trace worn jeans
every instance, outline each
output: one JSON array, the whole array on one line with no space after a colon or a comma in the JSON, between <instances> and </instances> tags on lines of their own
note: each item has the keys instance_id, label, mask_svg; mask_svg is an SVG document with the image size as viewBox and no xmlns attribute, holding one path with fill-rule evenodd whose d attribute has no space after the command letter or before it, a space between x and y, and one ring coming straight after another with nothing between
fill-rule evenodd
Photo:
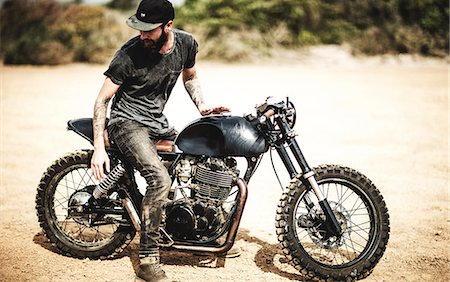
<instances>
[{"instance_id":1,"label":"worn jeans","mask_svg":"<svg viewBox=\"0 0 450 282\"><path fill-rule=\"evenodd\" d=\"M171 179L166 168L161 161L157 153L157 150L148 127L137 122L129 120L120 120L108 126L108 132L111 139L121 152L129 163L135 167L140 173L147 183L147 188L143 199L141 211L141 227L140 248L139 252L140 256L153 256L158 254L158 243L160 236L159 227L161 222L163 209L166 202L171 184Z\"/></svg>"}]
</instances>

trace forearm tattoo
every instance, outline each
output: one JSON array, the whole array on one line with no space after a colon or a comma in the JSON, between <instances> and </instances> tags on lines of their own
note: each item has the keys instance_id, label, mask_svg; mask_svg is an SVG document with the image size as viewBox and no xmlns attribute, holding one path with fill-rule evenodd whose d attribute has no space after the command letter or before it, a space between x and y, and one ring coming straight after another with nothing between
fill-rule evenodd
<instances>
[{"instance_id":1,"label":"forearm tattoo","mask_svg":"<svg viewBox=\"0 0 450 282\"><path fill-rule=\"evenodd\" d=\"M96 99L94 107L93 126L94 141L100 139L98 138L103 139L103 133L105 128L105 124L107 109L107 108L109 100L104 97L100 96Z\"/></svg>"},{"instance_id":2,"label":"forearm tattoo","mask_svg":"<svg viewBox=\"0 0 450 282\"><path fill-rule=\"evenodd\" d=\"M204 107L204 103L202 91L200 85L199 79L195 78L188 80L184 83L185 87L191 98L194 103L199 110L203 107Z\"/></svg>"}]
</instances>

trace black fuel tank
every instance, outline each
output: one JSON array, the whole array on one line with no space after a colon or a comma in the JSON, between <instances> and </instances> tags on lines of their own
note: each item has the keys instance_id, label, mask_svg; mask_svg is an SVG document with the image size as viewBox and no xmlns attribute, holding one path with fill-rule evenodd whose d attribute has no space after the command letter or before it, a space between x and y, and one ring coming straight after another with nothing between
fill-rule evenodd
<instances>
[{"instance_id":1,"label":"black fuel tank","mask_svg":"<svg viewBox=\"0 0 450 282\"><path fill-rule=\"evenodd\" d=\"M230 156L247 156L245 157L256 156L268 150L268 147L264 138L247 120L242 117L236 116L226 116L218 115L204 117L194 121L185 128L178 136L175 142L179 149L188 154L197 155L215 156L219 157Z\"/></svg>"}]
</instances>

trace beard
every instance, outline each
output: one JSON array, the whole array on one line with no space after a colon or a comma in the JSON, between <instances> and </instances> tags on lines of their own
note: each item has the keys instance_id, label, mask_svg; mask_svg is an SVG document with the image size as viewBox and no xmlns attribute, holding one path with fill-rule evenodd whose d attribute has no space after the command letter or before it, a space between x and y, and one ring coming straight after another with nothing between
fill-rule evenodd
<instances>
[{"instance_id":1,"label":"beard","mask_svg":"<svg viewBox=\"0 0 450 282\"><path fill-rule=\"evenodd\" d=\"M162 30L162 33L158 40L145 39L143 40L142 41L144 48L145 48L151 52L149 53L155 54L159 52L168 39L168 34L163 31L165 30Z\"/></svg>"}]
</instances>

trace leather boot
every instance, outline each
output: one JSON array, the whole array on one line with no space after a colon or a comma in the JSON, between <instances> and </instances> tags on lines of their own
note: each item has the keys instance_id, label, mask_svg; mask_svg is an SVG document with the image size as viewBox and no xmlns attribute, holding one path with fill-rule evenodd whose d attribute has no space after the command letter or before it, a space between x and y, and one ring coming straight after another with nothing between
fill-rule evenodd
<instances>
[{"instance_id":1,"label":"leather boot","mask_svg":"<svg viewBox=\"0 0 450 282\"><path fill-rule=\"evenodd\" d=\"M163 282L170 281L166 275L160 264L159 257L157 256L153 256L151 257L145 257L141 259L141 262L137 271L136 281L157 282Z\"/></svg>"}]
</instances>

